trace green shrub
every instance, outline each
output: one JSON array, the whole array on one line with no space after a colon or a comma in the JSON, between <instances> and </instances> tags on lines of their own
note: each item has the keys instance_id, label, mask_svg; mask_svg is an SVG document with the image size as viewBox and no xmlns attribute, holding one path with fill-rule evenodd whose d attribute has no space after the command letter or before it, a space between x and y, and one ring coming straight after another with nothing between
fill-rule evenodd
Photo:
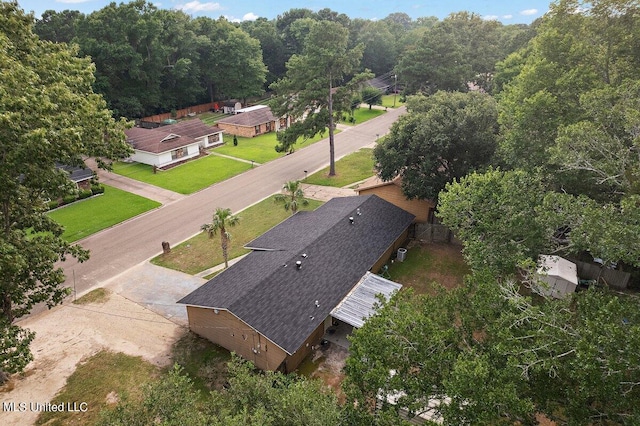
<instances>
[{"instance_id":1,"label":"green shrub","mask_svg":"<svg viewBox=\"0 0 640 426\"><path fill-rule=\"evenodd\" d=\"M59 207L60 203L58 200L52 200L47 203L47 205L49 210L52 210L58 207Z\"/></svg>"},{"instance_id":2,"label":"green shrub","mask_svg":"<svg viewBox=\"0 0 640 426\"><path fill-rule=\"evenodd\" d=\"M78 198L76 194L68 194L63 197L63 203L66 204L72 203L78 199L76 198Z\"/></svg>"},{"instance_id":3,"label":"green shrub","mask_svg":"<svg viewBox=\"0 0 640 426\"><path fill-rule=\"evenodd\" d=\"M84 199L88 198L93 195L93 194L92 190L88 189L84 189L79 191L79 199Z\"/></svg>"},{"instance_id":4,"label":"green shrub","mask_svg":"<svg viewBox=\"0 0 640 426\"><path fill-rule=\"evenodd\" d=\"M104 193L104 186L100 184L96 185L92 185L91 187L91 191L93 195L101 194Z\"/></svg>"}]
</instances>

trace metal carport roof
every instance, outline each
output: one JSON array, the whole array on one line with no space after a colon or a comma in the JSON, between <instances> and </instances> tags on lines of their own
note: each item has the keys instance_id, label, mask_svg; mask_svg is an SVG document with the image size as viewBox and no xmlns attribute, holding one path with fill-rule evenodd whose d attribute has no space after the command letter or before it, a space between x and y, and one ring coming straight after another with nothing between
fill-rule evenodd
<instances>
[{"instance_id":1,"label":"metal carport roof","mask_svg":"<svg viewBox=\"0 0 640 426\"><path fill-rule=\"evenodd\" d=\"M358 283L330 313L333 317L349 324L356 328L360 328L368 317L375 313L375 304L380 302L376 296L380 294L384 295L385 299L389 300L393 292L401 289L402 285L389 280L368 271Z\"/></svg>"}]
</instances>

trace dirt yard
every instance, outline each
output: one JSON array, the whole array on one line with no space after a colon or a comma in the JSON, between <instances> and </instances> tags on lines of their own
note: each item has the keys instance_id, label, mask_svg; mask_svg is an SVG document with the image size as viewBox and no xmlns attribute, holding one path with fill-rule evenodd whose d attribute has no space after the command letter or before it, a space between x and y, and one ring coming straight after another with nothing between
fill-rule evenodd
<instances>
[{"instance_id":1,"label":"dirt yard","mask_svg":"<svg viewBox=\"0 0 640 426\"><path fill-rule=\"evenodd\" d=\"M74 371L80 361L104 349L141 357L157 366L164 366L170 363L172 345L187 332L184 328L117 294L111 294L105 303L93 303L85 305L66 304L20 322L20 326L36 332L36 337L31 346L35 360L28 366L24 374L14 378L0 390L1 425L32 425L36 420L40 412L27 410L21 412L17 409L12 412L4 410L5 404L34 403L47 404L65 384L67 379Z\"/></svg>"},{"instance_id":2,"label":"dirt yard","mask_svg":"<svg viewBox=\"0 0 640 426\"><path fill-rule=\"evenodd\" d=\"M312 363L318 366L316 370L309 376L312 378L317 378L323 381L329 387L333 389L336 393L340 403L344 403L345 397L341 387L345 375L343 370L345 366L345 362L348 355L348 350L331 342L327 347L319 346L319 348L315 349L312 355Z\"/></svg>"}]
</instances>

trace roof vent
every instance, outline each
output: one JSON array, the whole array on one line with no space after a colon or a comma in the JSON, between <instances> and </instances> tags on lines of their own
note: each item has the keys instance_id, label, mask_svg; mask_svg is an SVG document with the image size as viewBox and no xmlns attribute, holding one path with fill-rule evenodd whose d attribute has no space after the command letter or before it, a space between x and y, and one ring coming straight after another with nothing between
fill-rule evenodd
<instances>
[{"instance_id":1,"label":"roof vent","mask_svg":"<svg viewBox=\"0 0 640 426\"><path fill-rule=\"evenodd\" d=\"M312 321L316 318L313 316L308 317L311 319L309 320L313 320Z\"/></svg>"},{"instance_id":2,"label":"roof vent","mask_svg":"<svg viewBox=\"0 0 640 426\"><path fill-rule=\"evenodd\" d=\"M169 134L163 138L160 142L164 142L178 138L180 138L180 136L176 134L171 133Z\"/></svg>"},{"instance_id":3,"label":"roof vent","mask_svg":"<svg viewBox=\"0 0 640 426\"><path fill-rule=\"evenodd\" d=\"M307 258L309 256L305 253L304 253L300 256L303 258Z\"/></svg>"},{"instance_id":4,"label":"roof vent","mask_svg":"<svg viewBox=\"0 0 640 426\"><path fill-rule=\"evenodd\" d=\"M349 217L349 220L352 225L354 224L354 219L351 215L351 217Z\"/></svg>"},{"instance_id":5,"label":"roof vent","mask_svg":"<svg viewBox=\"0 0 640 426\"><path fill-rule=\"evenodd\" d=\"M316 308L319 308L320 306L318 299L317 301L316 299L315 304Z\"/></svg>"},{"instance_id":6,"label":"roof vent","mask_svg":"<svg viewBox=\"0 0 640 426\"><path fill-rule=\"evenodd\" d=\"M302 266L302 262L300 261L296 261L296 267L299 271L300 270Z\"/></svg>"},{"instance_id":7,"label":"roof vent","mask_svg":"<svg viewBox=\"0 0 640 426\"><path fill-rule=\"evenodd\" d=\"M356 213L359 217L361 214L362 214L360 208L357 208Z\"/></svg>"}]
</instances>

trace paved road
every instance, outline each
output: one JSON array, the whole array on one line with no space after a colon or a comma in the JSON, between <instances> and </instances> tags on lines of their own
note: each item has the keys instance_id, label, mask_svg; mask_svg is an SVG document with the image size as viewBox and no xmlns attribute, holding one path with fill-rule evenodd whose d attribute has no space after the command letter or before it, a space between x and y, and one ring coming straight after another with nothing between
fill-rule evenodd
<instances>
[{"instance_id":1,"label":"paved road","mask_svg":"<svg viewBox=\"0 0 640 426\"><path fill-rule=\"evenodd\" d=\"M63 264L67 278L67 285L75 288L77 293L81 294L94 287L100 286L121 273L162 252L161 242L167 241L174 245L198 233L201 224L208 222L216 207L229 208L235 212L254 204L278 191L285 181L305 178L305 170L310 174L328 165L328 139L297 151L292 154L257 167L237 176L186 197L182 198L118 225L83 239L80 244L91 251L91 257L86 263L78 263L72 258ZM337 134L335 138L336 160L374 142L378 137L387 133L391 125L406 109L400 108Z\"/></svg>"}]
</instances>

